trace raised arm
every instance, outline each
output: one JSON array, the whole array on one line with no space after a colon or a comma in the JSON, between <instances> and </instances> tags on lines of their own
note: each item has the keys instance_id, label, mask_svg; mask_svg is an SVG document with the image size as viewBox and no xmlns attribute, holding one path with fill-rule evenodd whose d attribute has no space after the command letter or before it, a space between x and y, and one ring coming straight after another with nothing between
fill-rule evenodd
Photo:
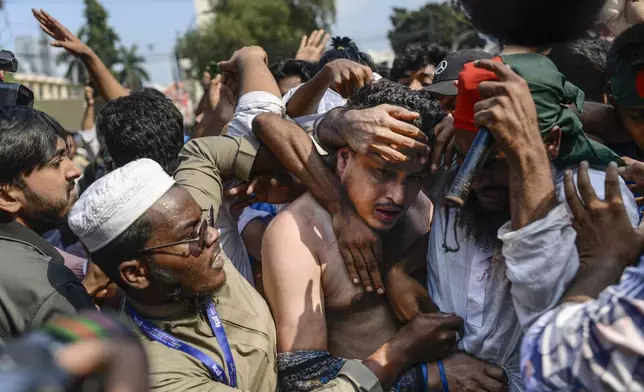
<instances>
[{"instance_id":1,"label":"raised arm","mask_svg":"<svg viewBox=\"0 0 644 392\"><path fill-rule=\"evenodd\" d=\"M33 14L40 24L42 30L55 40L50 44L55 47L60 47L66 50L72 55L78 58L83 62L102 97L107 101L129 95L125 89L114 77L110 71L92 49L90 48L57 20L45 11L41 10L32 9Z\"/></svg>"},{"instance_id":2,"label":"raised arm","mask_svg":"<svg viewBox=\"0 0 644 392\"><path fill-rule=\"evenodd\" d=\"M86 103L84 112L81 124L81 130L89 130L93 129L95 125L94 120L95 115L94 96L94 91L91 87L87 86L85 88L85 99Z\"/></svg>"},{"instance_id":3,"label":"raised arm","mask_svg":"<svg viewBox=\"0 0 644 392\"><path fill-rule=\"evenodd\" d=\"M328 63L309 81L298 88L287 104L287 114L293 118L312 114L316 113L317 108L327 90L332 87L344 97L348 97L353 91L366 85L373 81L373 74L370 68L353 61L345 59L339 59Z\"/></svg>"},{"instance_id":4,"label":"raised arm","mask_svg":"<svg viewBox=\"0 0 644 392\"><path fill-rule=\"evenodd\" d=\"M527 83L508 66L498 62L483 60L477 63L478 67L494 72L500 81L481 82L479 89L482 97L488 97L474 106L476 124L488 128L493 135L496 143L509 160L510 172L510 190L512 230L518 230L546 216L557 204L555 189L549 158L539 130L536 107Z\"/></svg>"}]
</instances>

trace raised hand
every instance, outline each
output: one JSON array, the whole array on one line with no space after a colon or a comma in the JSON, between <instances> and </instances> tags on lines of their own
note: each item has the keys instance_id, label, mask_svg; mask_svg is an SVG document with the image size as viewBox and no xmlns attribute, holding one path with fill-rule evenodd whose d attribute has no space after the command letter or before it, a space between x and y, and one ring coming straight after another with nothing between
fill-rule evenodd
<instances>
[{"instance_id":1,"label":"raised hand","mask_svg":"<svg viewBox=\"0 0 644 392\"><path fill-rule=\"evenodd\" d=\"M581 264L595 269L600 273L610 270L614 271L618 277L626 266L635 262L644 249L644 225L634 230L628 217L622 198L619 183L618 171L616 163L611 163L606 171L605 190L605 200L599 200L590 182L588 174L588 163L584 162L578 170L578 181L579 197L573 182L573 176L571 171L565 172L564 183L567 202L573 216L573 226L577 232L577 244Z\"/></svg>"},{"instance_id":2,"label":"raised hand","mask_svg":"<svg viewBox=\"0 0 644 392\"><path fill-rule=\"evenodd\" d=\"M268 57L265 51L260 46L247 46L234 52L229 60L219 62L220 71L236 74L240 72L246 62L252 59L262 61L266 64L268 64Z\"/></svg>"},{"instance_id":3,"label":"raised hand","mask_svg":"<svg viewBox=\"0 0 644 392\"><path fill-rule=\"evenodd\" d=\"M427 162L430 151L425 134L418 128L406 122L418 118L418 114L402 108L390 105L380 105L375 107L361 110L349 110L343 115L342 122L337 128L340 135L354 151L363 154L373 153L381 156L385 161L393 163L403 163L411 161L420 155L421 163Z\"/></svg>"},{"instance_id":4,"label":"raised hand","mask_svg":"<svg viewBox=\"0 0 644 392\"><path fill-rule=\"evenodd\" d=\"M64 48L71 54L77 57L87 56L91 53L91 49L62 24L52 16L42 9L40 10L32 9L33 14L40 24L41 29L55 40L51 42L51 46Z\"/></svg>"},{"instance_id":5,"label":"raised hand","mask_svg":"<svg viewBox=\"0 0 644 392\"><path fill-rule=\"evenodd\" d=\"M309 36L303 36L299 48L295 57L296 60L302 60L317 63L320 59L331 36L322 29L313 31Z\"/></svg>"},{"instance_id":6,"label":"raised hand","mask_svg":"<svg viewBox=\"0 0 644 392\"><path fill-rule=\"evenodd\" d=\"M474 109L475 114L474 119L478 126L487 128L492 133L497 145L506 156L511 160L527 149L541 148L545 150L539 130L536 108L532 95L526 81L518 75L508 66L499 62L488 60L475 61L475 66L495 73L499 81L484 81L479 86L479 91L483 99L475 104Z\"/></svg>"},{"instance_id":7,"label":"raised hand","mask_svg":"<svg viewBox=\"0 0 644 392\"><path fill-rule=\"evenodd\" d=\"M353 61L345 59L337 59L326 64L321 71L328 78L329 82L342 97L348 97L352 94L354 90L361 88L373 81L373 71L368 67Z\"/></svg>"}]
</instances>

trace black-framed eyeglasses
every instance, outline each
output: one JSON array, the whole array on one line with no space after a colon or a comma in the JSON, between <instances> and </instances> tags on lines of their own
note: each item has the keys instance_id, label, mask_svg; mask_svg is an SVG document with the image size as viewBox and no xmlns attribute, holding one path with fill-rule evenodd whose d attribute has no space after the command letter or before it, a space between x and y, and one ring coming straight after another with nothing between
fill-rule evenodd
<instances>
[{"instance_id":1,"label":"black-framed eyeglasses","mask_svg":"<svg viewBox=\"0 0 644 392\"><path fill-rule=\"evenodd\" d=\"M208 218L203 220L199 228L198 233L196 238L179 241L174 242L145 248L139 251L139 253L146 253L152 251L174 246L178 245L187 244L197 243L198 248L199 252L203 252L206 247L208 238L208 234L209 228L214 228L214 209L211 205Z\"/></svg>"}]
</instances>

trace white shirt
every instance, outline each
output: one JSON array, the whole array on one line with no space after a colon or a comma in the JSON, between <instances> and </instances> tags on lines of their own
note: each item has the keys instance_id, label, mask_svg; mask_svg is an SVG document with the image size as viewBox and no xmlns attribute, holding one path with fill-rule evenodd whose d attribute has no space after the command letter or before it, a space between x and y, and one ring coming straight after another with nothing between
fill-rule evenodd
<instances>
[{"instance_id":1,"label":"white shirt","mask_svg":"<svg viewBox=\"0 0 644 392\"><path fill-rule=\"evenodd\" d=\"M454 312L465 320L465 333L457 348L481 359L490 361L505 368L509 375L511 391L524 390L520 370L520 349L524 332L537 318L555 305L578 270L579 260L575 243L576 233L570 224L570 215L564 202L563 172L558 172L555 179L557 197L560 204L545 217L515 232L510 231L509 223L499 229L499 237L503 243L502 252L495 253L482 251L469 241L463 230L457 229L456 233L460 248L457 252L447 253L443 250L444 233L447 232L447 245L456 249L454 234L455 211L450 212L449 226L445 231L445 208L439 205L433 221L427 260L428 264L428 288L432 298L442 312ZM634 227L639 223L639 213L634 197L620 178L620 185L627 212ZM605 173L590 169L589 176L598 197L604 198Z\"/></svg>"},{"instance_id":2,"label":"white shirt","mask_svg":"<svg viewBox=\"0 0 644 392\"><path fill-rule=\"evenodd\" d=\"M280 98L270 93L262 91L246 93L239 100L233 118L229 124L227 134L231 136L240 136L246 138L255 148L259 148L261 143L254 135L252 131L252 123L256 115L264 113L274 113L284 117L285 111L284 105ZM237 221L230 212L231 203L224 199L219 210L215 226L220 232L220 242L225 253L242 276L254 286L254 279L248 254L242 238L238 231ZM235 185L239 181L233 180L225 183L225 190Z\"/></svg>"}]
</instances>

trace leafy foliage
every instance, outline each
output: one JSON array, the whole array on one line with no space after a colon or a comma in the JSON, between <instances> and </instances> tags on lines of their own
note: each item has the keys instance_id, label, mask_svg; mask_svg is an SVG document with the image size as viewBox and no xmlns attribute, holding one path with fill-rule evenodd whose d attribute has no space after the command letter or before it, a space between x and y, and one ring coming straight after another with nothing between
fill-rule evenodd
<instances>
[{"instance_id":1,"label":"leafy foliage","mask_svg":"<svg viewBox=\"0 0 644 392\"><path fill-rule=\"evenodd\" d=\"M177 51L181 57L189 58L192 62L193 77L207 70L210 63L227 59L240 47L250 45L260 45L265 49L271 62L293 57L302 36L320 28L328 29L335 19L335 0L219 0L211 6L215 16L211 22L201 28L189 31L177 44Z\"/></svg>"},{"instance_id":2,"label":"leafy foliage","mask_svg":"<svg viewBox=\"0 0 644 392\"><path fill-rule=\"evenodd\" d=\"M393 29L387 34L392 47L397 54L401 54L408 44L417 42L438 44L452 50L456 50L468 48L483 47L486 41L480 37L467 17L455 3L455 1L440 3L429 3L417 10L409 10L402 8L394 8L391 18Z\"/></svg>"}]
</instances>

